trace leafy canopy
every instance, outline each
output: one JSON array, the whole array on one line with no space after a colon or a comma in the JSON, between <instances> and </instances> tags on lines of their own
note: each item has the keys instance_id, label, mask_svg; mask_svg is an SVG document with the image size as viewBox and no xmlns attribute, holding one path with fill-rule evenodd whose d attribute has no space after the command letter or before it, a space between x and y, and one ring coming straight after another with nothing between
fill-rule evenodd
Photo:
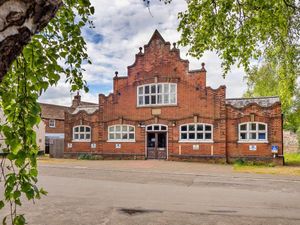
<instances>
[{"instance_id":1,"label":"leafy canopy","mask_svg":"<svg viewBox=\"0 0 300 225\"><path fill-rule=\"evenodd\" d=\"M0 86L0 106L4 113L7 121L1 122L0 131L5 137L5 146L2 147L7 156L2 159L0 180L4 185L4 198L0 203L0 210L7 204L10 208L10 215L5 217L2 222L6 224L8 219L14 224L18 225L25 224L26 221L24 215L18 214L17 207L22 205L21 199L24 194L28 200L38 199L47 191L37 187L37 178L38 174L37 165L37 160L38 148L36 142L36 135L33 129L41 121L40 116L41 109L37 101L38 97L52 85L56 85L61 76L66 77L66 82L70 82L72 91L83 89L87 90L86 84L83 80L83 63L91 63L86 52L86 44L81 34L81 29L86 26L94 27L90 18L95 11L88 0L65 0L63 5L55 16L41 33L33 36L32 40L24 49L20 57L14 62L10 71L4 78Z\"/></svg>"}]
</instances>

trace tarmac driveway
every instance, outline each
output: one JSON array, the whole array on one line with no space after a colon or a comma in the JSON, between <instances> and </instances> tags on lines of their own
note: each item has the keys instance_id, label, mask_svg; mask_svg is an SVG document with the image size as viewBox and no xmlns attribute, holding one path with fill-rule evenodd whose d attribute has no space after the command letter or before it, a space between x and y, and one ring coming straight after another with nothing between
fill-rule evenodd
<instances>
[{"instance_id":1,"label":"tarmac driveway","mask_svg":"<svg viewBox=\"0 0 300 225\"><path fill-rule=\"evenodd\" d=\"M241 174L232 172L231 166L180 162L157 161L153 160L143 161L90 161L68 160L41 160L39 164L40 170L39 182L50 194L33 204L27 202L20 211L25 213L29 224L50 225L75 225L88 224L117 225L121 224L136 225L185 225L190 224L229 225L270 225L274 224L293 225L300 224L300 177L286 176ZM6 211L0 211L1 219Z\"/></svg>"}]
</instances>

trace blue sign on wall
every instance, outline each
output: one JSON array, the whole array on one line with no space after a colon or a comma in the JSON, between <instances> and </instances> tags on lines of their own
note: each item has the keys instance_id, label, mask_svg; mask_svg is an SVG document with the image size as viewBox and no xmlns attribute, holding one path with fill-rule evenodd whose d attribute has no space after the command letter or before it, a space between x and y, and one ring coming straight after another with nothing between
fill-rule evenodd
<instances>
[{"instance_id":1,"label":"blue sign on wall","mask_svg":"<svg viewBox=\"0 0 300 225\"><path fill-rule=\"evenodd\" d=\"M273 144L271 148L273 154L274 153L278 153L279 147L280 146L274 145Z\"/></svg>"}]
</instances>

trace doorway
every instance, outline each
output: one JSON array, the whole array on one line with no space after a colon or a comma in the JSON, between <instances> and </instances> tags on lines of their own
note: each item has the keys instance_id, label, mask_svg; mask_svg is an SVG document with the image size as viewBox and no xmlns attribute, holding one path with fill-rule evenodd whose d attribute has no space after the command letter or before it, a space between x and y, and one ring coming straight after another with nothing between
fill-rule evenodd
<instances>
[{"instance_id":1,"label":"doorway","mask_svg":"<svg viewBox=\"0 0 300 225\"><path fill-rule=\"evenodd\" d=\"M147 130L147 145L146 143L147 149L147 159L167 159L167 127L163 125L154 125L150 127L148 125Z\"/></svg>"}]
</instances>

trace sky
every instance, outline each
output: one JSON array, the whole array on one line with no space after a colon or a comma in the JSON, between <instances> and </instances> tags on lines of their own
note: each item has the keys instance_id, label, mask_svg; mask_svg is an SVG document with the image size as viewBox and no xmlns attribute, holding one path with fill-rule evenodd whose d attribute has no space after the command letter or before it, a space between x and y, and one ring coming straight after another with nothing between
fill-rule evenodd
<instances>
[{"instance_id":1,"label":"sky","mask_svg":"<svg viewBox=\"0 0 300 225\"><path fill-rule=\"evenodd\" d=\"M127 66L133 64L136 55L139 51L139 47L143 47L150 39L156 28L160 32L165 40L171 43L176 42L180 39L180 34L177 30L179 22L176 15L180 12L185 11L186 7L186 0L173 0L171 4L166 5L158 0L152 0L150 11L145 5L142 0L91 0L92 5L95 7L95 13L91 19L94 21L95 29L84 29L82 32L87 44L87 50L93 65L84 65L85 70L84 77L90 90L88 93L80 92L83 101L98 102L98 97L99 93L103 93L107 96L112 90L112 81L115 71L119 71L119 76L127 76ZM246 83L243 79L245 74L242 68L233 67L230 73L223 80L221 66L221 61L215 53L211 52L205 52L203 56L198 60L187 55L188 47L184 48L180 46L181 54L181 58L190 60L190 70L201 68L201 63L204 62L207 73L207 85L217 89L221 85L226 85L227 89L226 98L241 97L246 90ZM63 105L69 106L75 93L70 93L70 85L66 84L63 77L56 86L48 89L39 99L40 102Z\"/></svg>"}]
</instances>

